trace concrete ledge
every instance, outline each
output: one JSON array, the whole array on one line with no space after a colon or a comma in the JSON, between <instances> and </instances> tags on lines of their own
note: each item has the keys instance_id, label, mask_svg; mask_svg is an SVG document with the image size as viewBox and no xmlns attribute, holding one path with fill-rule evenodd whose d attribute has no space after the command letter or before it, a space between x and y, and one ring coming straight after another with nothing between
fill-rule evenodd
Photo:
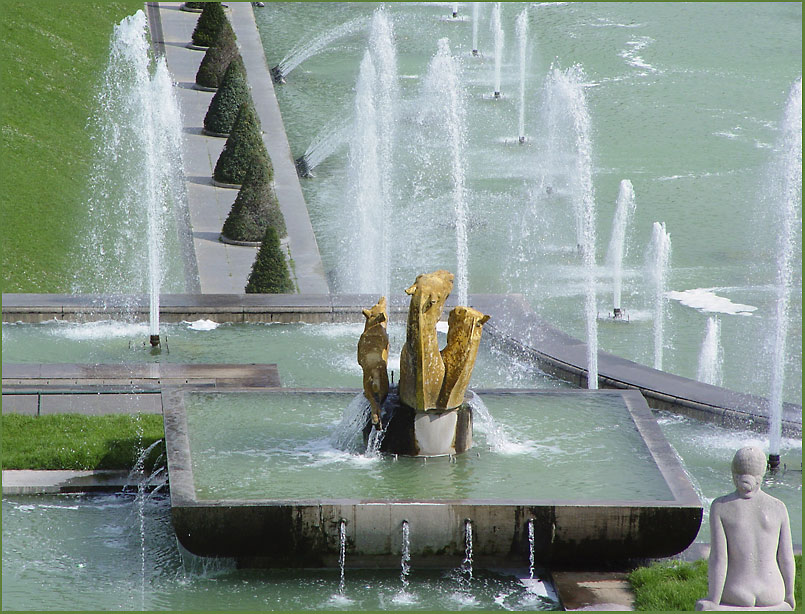
<instances>
[{"instance_id":1,"label":"concrete ledge","mask_svg":"<svg viewBox=\"0 0 805 614\"><path fill-rule=\"evenodd\" d=\"M576 610L629 611L634 609L634 596L628 578L628 574L624 572L582 571L552 571L553 582L561 603L565 610Z\"/></svg>"},{"instance_id":2,"label":"concrete ledge","mask_svg":"<svg viewBox=\"0 0 805 614\"><path fill-rule=\"evenodd\" d=\"M2 495L11 495L57 494L98 491L120 491L126 485L129 472L109 470L87 471L42 471L20 470L2 470Z\"/></svg>"}]
</instances>

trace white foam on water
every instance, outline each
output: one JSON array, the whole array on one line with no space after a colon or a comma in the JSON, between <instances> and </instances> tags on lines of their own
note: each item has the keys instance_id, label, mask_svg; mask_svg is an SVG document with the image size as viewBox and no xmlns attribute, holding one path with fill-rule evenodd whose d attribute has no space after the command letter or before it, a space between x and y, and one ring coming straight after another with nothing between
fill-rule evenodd
<instances>
[{"instance_id":1,"label":"white foam on water","mask_svg":"<svg viewBox=\"0 0 805 614\"><path fill-rule=\"evenodd\" d=\"M689 307L708 313L720 313L734 315L751 316L753 312L757 310L757 307L749 305L734 303L728 298L716 295L712 288L697 288L683 291L671 291L666 294L667 297L678 301L683 305Z\"/></svg>"},{"instance_id":2,"label":"white foam on water","mask_svg":"<svg viewBox=\"0 0 805 614\"><path fill-rule=\"evenodd\" d=\"M618 54L631 66L652 72L659 72L656 68L644 60L637 52L645 48L650 44L654 42L654 39L647 37L639 37L638 39L626 42L627 47Z\"/></svg>"},{"instance_id":3,"label":"white foam on water","mask_svg":"<svg viewBox=\"0 0 805 614\"><path fill-rule=\"evenodd\" d=\"M208 319L200 319L195 321L184 321L183 323L187 323L190 330L203 331L208 331L216 329L220 324Z\"/></svg>"},{"instance_id":4,"label":"white foam on water","mask_svg":"<svg viewBox=\"0 0 805 614\"><path fill-rule=\"evenodd\" d=\"M98 321L78 324L74 323L58 323L47 332L54 336L77 341L88 340L109 339L129 337L145 337L148 333L149 327L147 323L130 323L115 321Z\"/></svg>"}]
</instances>

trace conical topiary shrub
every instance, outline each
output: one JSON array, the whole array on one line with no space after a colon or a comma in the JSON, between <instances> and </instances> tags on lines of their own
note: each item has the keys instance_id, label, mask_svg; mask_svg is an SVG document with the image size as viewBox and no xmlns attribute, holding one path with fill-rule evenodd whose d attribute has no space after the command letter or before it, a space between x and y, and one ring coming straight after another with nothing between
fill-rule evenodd
<instances>
[{"instance_id":1,"label":"conical topiary shrub","mask_svg":"<svg viewBox=\"0 0 805 614\"><path fill-rule=\"evenodd\" d=\"M187 2L184 4L189 8L201 8L202 11L191 37L192 43L197 46L208 47L212 45L223 23L227 21L221 2L197 2L193 3Z\"/></svg>"},{"instance_id":2,"label":"conical topiary shrub","mask_svg":"<svg viewBox=\"0 0 805 614\"><path fill-rule=\"evenodd\" d=\"M258 242L263 240L267 226L273 227L280 238L287 235L284 218L280 210L278 201L270 178L268 160L259 155L254 157L237 197L223 226L222 233L226 239L238 241Z\"/></svg>"},{"instance_id":3,"label":"conical topiary shrub","mask_svg":"<svg viewBox=\"0 0 805 614\"><path fill-rule=\"evenodd\" d=\"M205 54L196 75L196 84L208 88L218 88L231 61L239 54L235 40L235 35L229 22L225 19L214 41Z\"/></svg>"},{"instance_id":4,"label":"conical topiary shrub","mask_svg":"<svg viewBox=\"0 0 805 614\"><path fill-rule=\"evenodd\" d=\"M236 119L223 150L218 159L214 170L213 177L217 182L232 184L242 184L254 158L261 157L266 158L269 177L273 179L273 168L263 142L259 120L250 98L240 106Z\"/></svg>"},{"instance_id":5,"label":"conical topiary shrub","mask_svg":"<svg viewBox=\"0 0 805 614\"><path fill-rule=\"evenodd\" d=\"M294 285L290 278L287 266L276 231L273 227L268 226L253 266L245 289L245 293L290 293L295 291Z\"/></svg>"},{"instance_id":6,"label":"conical topiary shrub","mask_svg":"<svg viewBox=\"0 0 805 614\"><path fill-rule=\"evenodd\" d=\"M231 131L241 105L250 99L250 95L243 61L239 53L230 63L225 73L220 86L212 99L204 120L204 130L209 133L226 135Z\"/></svg>"}]
</instances>

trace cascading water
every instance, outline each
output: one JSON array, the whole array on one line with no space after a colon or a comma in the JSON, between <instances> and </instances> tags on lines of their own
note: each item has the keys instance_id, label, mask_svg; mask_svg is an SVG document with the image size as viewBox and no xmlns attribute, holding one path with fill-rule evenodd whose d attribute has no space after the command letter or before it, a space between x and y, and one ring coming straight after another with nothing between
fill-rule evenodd
<instances>
[{"instance_id":1,"label":"cascading water","mask_svg":"<svg viewBox=\"0 0 805 614\"><path fill-rule=\"evenodd\" d=\"M363 393L359 393L352 400L345 409L341 420L334 430L330 438L332 444L336 449L359 453L363 451L358 446L358 441L362 442L361 435L370 418L370 405Z\"/></svg>"},{"instance_id":2,"label":"cascading water","mask_svg":"<svg viewBox=\"0 0 805 614\"><path fill-rule=\"evenodd\" d=\"M790 90L781 127L782 132L772 175L771 200L771 210L777 213L772 215L776 222L777 246L777 260L776 299L770 402L769 466L775 468L779 465L782 433L782 416L783 392L789 312L794 274L794 257L802 238L797 236L801 229L802 172L802 81L800 76Z\"/></svg>"},{"instance_id":3,"label":"cascading water","mask_svg":"<svg viewBox=\"0 0 805 614\"><path fill-rule=\"evenodd\" d=\"M504 41L504 34L501 19L501 2L496 2L492 12L491 28L493 33L494 43L494 98L500 98L501 92L501 82L502 60Z\"/></svg>"},{"instance_id":4,"label":"cascading water","mask_svg":"<svg viewBox=\"0 0 805 614\"><path fill-rule=\"evenodd\" d=\"M654 299L654 316L653 320L654 332L654 369L662 370L663 359L665 311L667 303L666 290L670 261L671 242L664 223L654 222L648 253L648 272L652 282Z\"/></svg>"},{"instance_id":5,"label":"cascading water","mask_svg":"<svg viewBox=\"0 0 805 614\"><path fill-rule=\"evenodd\" d=\"M516 20L516 30L518 39L520 80L519 103L518 139L520 143L525 143L525 91L527 48L528 20L528 8L525 8L518 16Z\"/></svg>"},{"instance_id":6,"label":"cascading water","mask_svg":"<svg viewBox=\"0 0 805 614\"><path fill-rule=\"evenodd\" d=\"M397 56L392 23L386 11L382 7L375 11L372 21L369 39L369 49L374 61L377 79L375 95L376 118L379 143L378 149L379 153L381 227L375 231L380 233L380 255L379 270L380 282L378 290L383 296L390 296L390 242L389 235L392 222L391 213L393 208L392 201L395 192L393 183L394 155L397 127L397 101L401 99L398 79Z\"/></svg>"},{"instance_id":7,"label":"cascading water","mask_svg":"<svg viewBox=\"0 0 805 614\"><path fill-rule=\"evenodd\" d=\"M400 576L403 592L407 591L409 585L410 563L410 530L408 520L403 520L402 525L401 567L401 572Z\"/></svg>"},{"instance_id":8,"label":"cascading water","mask_svg":"<svg viewBox=\"0 0 805 614\"><path fill-rule=\"evenodd\" d=\"M461 67L457 58L451 54L448 38L438 40L438 51L429 64L423 87L430 107L429 112L443 119L449 146L453 212L455 223L456 249L456 266L455 285L458 304L466 306L468 299L468 244L467 221L467 197L465 185L465 167L464 154L467 133L466 122L465 95L461 78Z\"/></svg>"},{"instance_id":9,"label":"cascading water","mask_svg":"<svg viewBox=\"0 0 805 614\"><path fill-rule=\"evenodd\" d=\"M535 571L535 539L534 520L533 518L528 521L529 558L529 578L533 580Z\"/></svg>"},{"instance_id":10,"label":"cascading water","mask_svg":"<svg viewBox=\"0 0 805 614\"><path fill-rule=\"evenodd\" d=\"M723 352L720 340L720 321L717 316L710 316L707 321L706 330L703 340L699 356L697 372L697 379L702 382L713 385L722 386L722 374Z\"/></svg>"},{"instance_id":11,"label":"cascading water","mask_svg":"<svg viewBox=\"0 0 805 614\"><path fill-rule=\"evenodd\" d=\"M99 109L93 121L97 128L96 159L90 179L88 206L89 221L82 263L88 273L75 290L128 294L144 291L149 294L149 332L153 343L159 336L159 296L165 276L165 237L169 222L175 219L175 207L185 199L183 176L181 118L171 79L164 58L151 62L145 14L139 11L115 27L110 46L110 59L104 74L102 90L98 97ZM174 291L184 291L184 283L174 285Z\"/></svg>"},{"instance_id":12,"label":"cascading water","mask_svg":"<svg viewBox=\"0 0 805 614\"><path fill-rule=\"evenodd\" d=\"M367 18L359 17L340 25L310 41L307 41L296 46L286 55L272 71L275 77L285 78L298 66L307 59L320 52L334 41L354 34L365 28L367 23Z\"/></svg>"},{"instance_id":13,"label":"cascading water","mask_svg":"<svg viewBox=\"0 0 805 614\"><path fill-rule=\"evenodd\" d=\"M480 2L472 2L472 54L477 57L478 53L478 36L479 14L479 10Z\"/></svg>"},{"instance_id":14,"label":"cascading water","mask_svg":"<svg viewBox=\"0 0 805 614\"><path fill-rule=\"evenodd\" d=\"M375 66L370 51L366 50L361 64L356 89L354 130L350 146L349 157L348 182L350 189L347 205L354 213L346 218L355 220L356 226L353 231L343 259L345 267L344 282L350 290L360 293L375 293L381 291L378 273L382 256L382 234L380 230L384 222L379 204L382 198L381 193L377 115L375 104L375 92L377 80Z\"/></svg>"},{"instance_id":15,"label":"cascading water","mask_svg":"<svg viewBox=\"0 0 805 614\"><path fill-rule=\"evenodd\" d=\"M607 263L612 267L613 275L613 314L615 318L622 317L621 301L622 287L622 271L625 254L625 238L627 229L635 209L635 197L632 182L625 178L620 184L613 223L613 227L607 254Z\"/></svg>"}]
</instances>

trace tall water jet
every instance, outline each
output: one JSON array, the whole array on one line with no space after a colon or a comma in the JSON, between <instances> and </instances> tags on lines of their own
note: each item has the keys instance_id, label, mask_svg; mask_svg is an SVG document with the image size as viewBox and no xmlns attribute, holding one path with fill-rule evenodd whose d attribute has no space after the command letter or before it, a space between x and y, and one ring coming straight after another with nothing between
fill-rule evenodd
<instances>
[{"instance_id":1,"label":"tall water jet","mask_svg":"<svg viewBox=\"0 0 805 614\"><path fill-rule=\"evenodd\" d=\"M452 17L457 19L458 15L459 3L455 2L452 5Z\"/></svg>"},{"instance_id":2,"label":"tall water jet","mask_svg":"<svg viewBox=\"0 0 805 614\"><path fill-rule=\"evenodd\" d=\"M516 20L516 30L518 39L519 59L520 80L519 103L518 139L520 143L525 143L525 90L526 68L528 17L528 10L526 7L518 16Z\"/></svg>"},{"instance_id":3,"label":"tall water jet","mask_svg":"<svg viewBox=\"0 0 805 614\"><path fill-rule=\"evenodd\" d=\"M529 578L533 580L535 572L535 539L534 520L533 518L528 521L528 530L529 552Z\"/></svg>"},{"instance_id":4,"label":"tall water jet","mask_svg":"<svg viewBox=\"0 0 805 614\"><path fill-rule=\"evenodd\" d=\"M781 135L773 170L770 199L777 230L776 291L775 319L770 400L769 467L776 470L780 463L780 449L782 434L782 418L783 392L789 312L794 274L794 257L801 240L797 233L801 230L802 169L802 81L800 76L790 90L781 126Z\"/></svg>"},{"instance_id":5,"label":"tall water jet","mask_svg":"<svg viewBox=\"0 0 805 614\"><path fill-rule=\"evenodd\" d=\"M438 40L438 51L429 64L424 83L424 90L432 106L431 111L437 116L443 118L443 124L446 128L449 148L453 212L455 220L456 252L456 265L455 286L459 305L468 305L468 261L467 198L465 184L465 168L464 153L467 131L466 122L465 96L461 76L461 67L457 58L451 54L448 38Z\"/></svg>"},{"instance_id":6,"label":"tall water jet","mask_svg":"<svg viewBox=\"0 0 805 614\"><path fill-rule=\"evenodd\" d=\"M635 196L631 181L625 179L620 182L619 193L617 199L612 232L607 253L607 261L613 269L613 318L618 319L623 317L621 304L622 284L622 274L623 260L625 256L625 238L627 229L635 209Z\"/></svg>"},{"instance_id":7,"label":"tall water jet","mask_svg":"<svg viewBox=\"0 0 805 614\"><path fill-rule=\"evenodd\" d=\"M464 523L465 551L465 557L462 563L462 568L468 587L471 583L473 578L473 532L471 519L467 518Z\"/></svg>"},{"instance_id":8,"label":"tall water jet","mask_svg":"<svg viewBox=\"0 0 805 614\"><path fill-rule=\"evenodd\" d=\"M393 184L394 154L396 140L397 102L401 98L398 78L397 57L392 23L386 11L381 7L375 11L372 20L369 39L369 48L376 70L376 79L375 104L379 145L378 149L379 155L381 224L379 276L380 280L378 292L384 296L390 295L390 242L389 235L392 223L391 214L393 207L392 199L395 192Z\"/></svg>"},{"instance_id":9,"label":"tall water jet","mask_svg":"<svg viewBox=\"0 0 805 614\"><path fill-rule=\"evenodd\" d=\"M478 36L479 14L479 2L472 2L472 56L478 56Z\"/></svg>"},{"instance_id":10,"label":"tall water jet","mask_svg":"<svg viewBox=\"0 0 805 614\"><path fill-rule=\"evenodd\" d=\"M90 220L83 262L88 271L94 291L126 294L145 290L149 296L149 332L151 345L159 345L159 296L165 276L165 237L168 221L173 218L175 205L184 200L181 118L172 83L164 58L151 62L145 14L139 11L115 27L110 46L110 59L104 74L102 90L98 97L99 109L94 121L98 129L96 157L89 183L88 213Z\"/></svg>"},{"instance_id":11,"label":"tall water jet","mask_svg":"<svg viewBox=\"0 0 805 614\"><path fill-rule=\"evenodd\" d=\"M494 40L494 98L500 98L501 92L501 78L502 58L504 42L504 34L501 19L501 3L496 1L492 14L491 28L492 28Z\"/></svg>"},{"instance_id":12,"label":"tall water jet","mask_svg":"<svg viewBox=\"0 0 805 614\"><path fill-rule=\"evenodd\" d=\"M581 66L577 64L565 70L554 67L547 79L545 102L547 114L548 133L545 145L547 156L556 157L566 152L567 156L562 163L562 169L571 201L575 222L577 249L581 252L585 282L584 310L586 326L587 348L588 388L595 390L598 386L598 341L595 268L595 198L592 172L593 168L592 157L591 120L584 90L584 75ZM557 169L552 167L545 172L554 173Z\"/></svg>"},{"instance_id":13,"label":"tall water jet","mask_svg":"<svg viewBox=\"0 0 805 614\"><path fill-rule=\"evenodd\" d=\"M402 525L401 567L401 572L400 576L402 584L403 591L407 591L409 583L408 579L410 572L410 543L409 524L407 520L403 520Z\"/></svg>"},{"instance_id":14,"label":"tall water jet","mask_svg":"<svg viewBox=\"0 0 805 614\"><path fill-rule=\"evenodd\" d=\"M353 219L356 226L351 233L351 241L344 256L346 267L344 279L353 291L361 293L377 293L381 291L378 273L382 258L382 228L385 222L378 204L382 199L379 160L378 128L375 98L377 76L371 53L367 49L361 62L357 84L354 111L354 129L350 145L348 175L349 192L347 201L351 210L347 212L348 219Z\"/></svg>"},{"instance_id":15,"label":"tall water jet","mask_svg":"<svg viewBox=\"0 0 805 614\"><path fill-rule=\"evenodd\" d=\"M275 82L284 83L287 76L298 66L307 59L320 52L330 44L339 39L354 34L366 27L367 17L358 17L332 29L312 40L297 44L270 72Z\"/></svg>"},{"instance_id":16,"label":"tall water jet","mask_svg":"<svg viewBox=\"0 0 805 614\"><path fill-rule=\"evenodd\" d=\"M717 316L712 316L708 318L705 333L700 351L697 370L697 379L702 382L717 386L722 386L722 374L723 352L720 340L720 321Z\"/></svg>"},{"instance_id":17,"label":"tall water jet","mask_svg":"<svg viewBox=\"0 0 805 614\"><path fill-rule=\"evenodd\" d=\"M667 300L666 291L671 248L671 242L664 223L654 222L648 256L648 271L652 282L654 297L654 316L653 320L654 334L654 368L661 371L663 362L664 334L664 325Z\"/></svg>"},{"instance_id":18,"label":"tall water jet","mask_svg":"<svg viewBox=\"0 0 805 614\"><path fill-rule=\"evenodd\" d=\"M339 566L340 572L339 589L339 593L342 598L345 594L345 567L346 541L346 521L342 518L339 523Z\"/></svg>"}]
</instances>

